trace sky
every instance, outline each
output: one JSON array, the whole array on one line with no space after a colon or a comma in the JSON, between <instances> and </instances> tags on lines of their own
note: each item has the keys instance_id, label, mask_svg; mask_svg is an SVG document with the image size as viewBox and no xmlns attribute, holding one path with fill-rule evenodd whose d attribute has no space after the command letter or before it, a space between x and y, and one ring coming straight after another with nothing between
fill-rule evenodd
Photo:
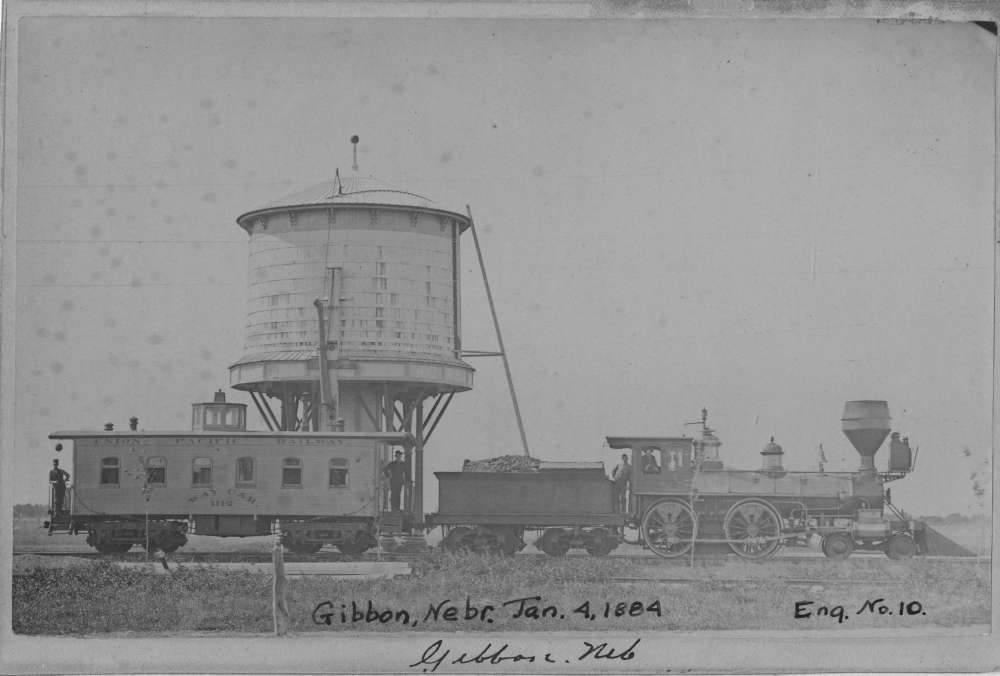
<instances>
[{"instance_id":1,"label":"sky","mask_svg":"<svg viewBox=\"0 0 1000 676\"><path fill-rule=\"evenodd\" d=\"M55 430L124 427L134 414L146 430L187 429L191 404L228 385L228 366L243 353L248 247L236 216L351 168L351 134L359 134L359 171L475 217L532 454L547 460L616 460L605 435L689 435L705 406L728 467L753 469L771 435L784 447L787 469L815 469L821 442L832 469L855 470L860 461L839 429L844 400L886 399L896 428L921 448L916 472L892 485L894 502L915 515L986 512L972 493L970 474L990 471L993 367L994 36L973 25L830 20L554 20L70 18L22 18L18 27L16 223L15 400L12 488L15 502L44 502ZM426 451L428 509L437 506L432 471L455 470L463 460L521 451L501 362L479 359L474 390L457 396ZM462 256L463 346L494 350L496 341L468 232Z\"/></svg>"}]
</instances>

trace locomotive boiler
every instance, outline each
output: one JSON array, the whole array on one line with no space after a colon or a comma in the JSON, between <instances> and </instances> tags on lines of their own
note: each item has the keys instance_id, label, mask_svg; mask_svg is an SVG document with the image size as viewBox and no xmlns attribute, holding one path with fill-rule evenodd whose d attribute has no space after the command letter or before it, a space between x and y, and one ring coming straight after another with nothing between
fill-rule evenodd
<instances>
[{"instance_id":1,"label":"locomotive boiler","mask_svg":"<svg viewBox=\"0 0 1000 676\"><path fill-rule=\"evenodd\" d=\"M861 467L855 472L789 471L782 466L783 448L772 440L761 452L763 465L757 470L726 469L718 453L722 442L707 425L707 411L703 411L701 437L607 437L608 447L632 452L625 510L616 510L611 483L602 473L584 476L585 469L558 472L542 464L536 473L510 474L438 473L442 512L435 520L450 529L444 545L456 549L492 549L509 553L524 547L523 534L531 530L542 531L535 546L554 556L579 546L596 555L606 554L622 540L625 526L639 528L640 543L661 557L674 558L724 547L743 558L760 559L772 555L783 545L820 536L822 553L833 559L845 559L855 550L880 550L893 559L910 558L916 551L925 525L908 518L891 504L886 485L913 470L915 458L907 441L893 433L887 470L878 470L873 459L892 429L886 401L847 401L842 418L842 430L861 457Z\"/></svg>"}]
</instances>

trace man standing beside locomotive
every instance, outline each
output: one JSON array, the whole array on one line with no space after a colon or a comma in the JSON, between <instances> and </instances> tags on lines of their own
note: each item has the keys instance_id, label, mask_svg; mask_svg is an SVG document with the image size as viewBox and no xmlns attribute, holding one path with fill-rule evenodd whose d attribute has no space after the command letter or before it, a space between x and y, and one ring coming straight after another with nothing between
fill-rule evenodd
<instances>
[{"instance_id":1,"label":"man standing beside locomotive","mask_svg":"<svg viewBox=\"0 0 1000 676\"><path fill-rule=\"evenodd\" d=\"M391 501L391 511L400 511L400 499L403 486L405 482L407 473L405 463L402 458L402 451L397 450L395 453L395 460L387 464L383 470L383 474L389 478Z\"/></svg>"},{"instance_id":2,"label":"man standing beside locomotive","mask_svg":"<svg viewBox=\"0 0 1000 676\"><path fill-rule=\"evenodd\" d=\"M617 511L623 513L627 513L628 509L628 488L630 483L632 470L627 454L622 454L620 463L612 470L612 478L614 482L615 506Z\"/></svg>"},{"instance_id":3,"label":"man standing beside locomotive","mask_svg":"<svg viewBox=\"0 0 1000 676\"><path fill-rule=\"evenodd\" d=\"M49 473L49 480L54 492L54 516L63 512L63 507L67 483L70 476L69 473L59 467L59 459L53 459L53 469Z\"/></svg>"}]
</instances>

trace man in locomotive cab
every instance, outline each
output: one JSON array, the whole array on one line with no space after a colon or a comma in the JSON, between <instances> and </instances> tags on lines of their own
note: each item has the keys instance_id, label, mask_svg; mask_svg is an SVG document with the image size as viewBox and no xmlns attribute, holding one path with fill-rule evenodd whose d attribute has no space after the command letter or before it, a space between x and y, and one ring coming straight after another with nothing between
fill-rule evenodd
<instances>
[{"instance_id":1,"label":"man in locomotive cab","mask_svg":"<svg viewBox=\"0 0 1000 676\"><path fill-rule=\"evenodd\" d=\"M641 462L642 473L660 473L661 469L654 454L652 449L647 448L642 451Z\"/></svg>"},{"instance_id":2,"label":"man in locomotive cab","mask_svg":"<svg viewBox=\"0 0 1000 676\"><path fill-rule=\"evenodd\" d=\"M402 451L397 450L393 461L387 464L383 470L383 474L389 479L391 500L390 504L391 510L395 512L400 511L400 500L403 487L405 483L407 473Z\"/></svg>"},{"instance_id":3,"label":"man in locomotive cab","mask_svg":"<svg viewBox=\"0 0 1000 676\"><path fill-rule=\"evenodd\" d=\"M59 467L59 459L54 459L52 468L49 473L49 483L53 486L54 502L54 516L63 512L63 508L65 497L67 482L70 476L69 473Z\"/></svg>"}]
</instances>

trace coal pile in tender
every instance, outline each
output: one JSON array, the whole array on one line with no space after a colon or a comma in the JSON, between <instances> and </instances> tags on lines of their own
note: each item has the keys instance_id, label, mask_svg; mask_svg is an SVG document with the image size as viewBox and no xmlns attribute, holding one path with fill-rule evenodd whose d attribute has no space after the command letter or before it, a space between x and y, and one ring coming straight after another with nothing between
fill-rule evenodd
<instances>
[{"instance_id":1,"label":"coal pile in tender","mask_svg":"<svg viewBox=\"0 0 1000 676\"><path fill-rule=\"evenodd\" d=\"M539 459L523 455L510 454L482 460L464 460L462 471L467 472L537 472L541 463Z\"/></svg>"}]
</instances>

